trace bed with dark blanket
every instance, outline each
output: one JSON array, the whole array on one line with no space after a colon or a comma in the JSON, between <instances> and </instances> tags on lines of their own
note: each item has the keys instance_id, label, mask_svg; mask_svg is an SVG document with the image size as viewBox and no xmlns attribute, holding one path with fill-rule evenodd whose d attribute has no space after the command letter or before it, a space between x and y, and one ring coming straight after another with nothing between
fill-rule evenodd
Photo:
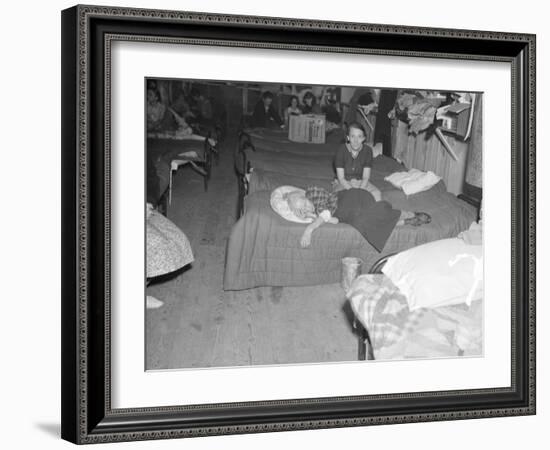
<instances>
[{"instance_id":1,"label":"bed with dark blanket","mask_svg":"<svg viewBox=\"0 0 550 450\"><path fill-rule=\"evenodd\" d=\"M316 158L309 160L309 165L286 164L289 160L281 159L278 167L274 160L272 166L255 167L249 179L249 192L245 200L243 216L234 225L228 241L224 279L224 290L238 290L261 286L296 286L325 284L339 282L341 274L341 258L348 256L360 257L364 262L364 267L369 267L382 256L404 250L431 241L455 236L460 232L467 229L476 218L475 209L447 191L442 180L429 190L409 197L382 179L389 174L404 169L399 163L383 155L374 159L371 181L382 191L382 197L397 209L428 212L432 218L431 223L420 227L402 226L395 228L381 253L377 252L354 228L346 224L325 224L314 232L310 247L304 249L298 244L306 225L286 221L271 209L269 201L272 190L281 185L291 185L304 188L312 186L330 187L333 176L332 168Z\"/></svg>"},{"instance_id":2,"label":"bed with dark blanket","mask_svg":"<svg viewBox=\"0 0 550 450\"><path fill-rule=\"evenodd\" d=\"M311 156L321 156L326 155L333 157L337 145L344 142L344 132L340 127L327 132L325 143L321 144L303 143L293 142L288 139L288 130L284 129L254 128L250 128L243 131L250 137L251 142L258 151L277 153L284 152L300 155Z\"/></svg>"},{"instance_id":3,"label":"bed with dark blanket","mask_svg":"<svg viewBox=\"0 0 550 450\"><path fill-rule=\"evenodd\" d=\"M250 151L247 154L253 173L249 177L248 194L264 190L272 190L281 185L292 185L298 187L318 186L330 189L335 178L335 171L333 165L333 158L317 156L313 158L285 153L271 154L258 151L254 152ZM385 177L395 172L408 170L394 159L381 155L374 159L370 179L381 191L395 191L399 193L390 183L384 180Z\"/></svg>"}]
</instances>

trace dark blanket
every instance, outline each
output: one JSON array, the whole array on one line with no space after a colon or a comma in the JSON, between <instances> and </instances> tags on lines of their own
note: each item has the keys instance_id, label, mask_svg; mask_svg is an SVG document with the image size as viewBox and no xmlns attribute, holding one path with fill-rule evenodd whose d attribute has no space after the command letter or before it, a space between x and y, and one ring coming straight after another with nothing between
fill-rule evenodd
<instances>
[{"instance_id":1,"label":"dark blanket","mask_svg":"<svg viewBox=\"0 0 550 450\"><path fill-rule=\"evenodd\" d=\"M334 215L338 218L340 222L350 225L356 229L377 251L381 252L400 217L400 211L393 209L391 205L385 201L376 202L370 193L362 189L351 189L338 192L338 206Z\"/></svg>"},{"instance_id":2,"label":"dark blanket","mask_svg":"<svg viewBox=\"0 0 550 450\"><path fill-rule=\"evenodd\" d=\"M334 179L335 173L333 166L333 156L322 156L308 157L301 155L297 155L286 152L273 153L269 152L247 150L246 155L249 162L253 170L259 169L289 175L317 178Z\"/></svg>"},{"instance_id":3,"label":"dark blanket","mask_svg":"<svg viewBox=\"0 0 550 450\"><path fill-rule=\"evenodd\" d=\"M306 156L321 156L325 155L333 156L338 144L343 143L345 138L343 130L339 128L331 131L326 134L325 144L301 143L293 142L288 139L288 130L283 129L253 128L245 130L250 137L252 142L256 149L260 151L276 153L281 152L286 152Z\"/></svg>"}]
</instances>

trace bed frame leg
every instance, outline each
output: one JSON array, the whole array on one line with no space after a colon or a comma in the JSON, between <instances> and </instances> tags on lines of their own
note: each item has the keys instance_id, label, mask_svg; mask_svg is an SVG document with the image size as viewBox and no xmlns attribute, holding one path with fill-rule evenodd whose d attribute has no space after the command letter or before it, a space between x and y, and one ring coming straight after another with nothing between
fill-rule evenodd
<instances>
[{"instance_id":1,"label":"bed frame leg","mask_svg":"<svg viewBox=\"0 0 550 450\"><path fill-rule=\"evenodd\" d=\"M244 197L245 193L244 192L244 184L240 175L238 175L238 191L237 212L237 219L239 219L242 215L243 211Z\"/></svg>"},{"instance_id":2,"label":"bed frame leg","mask_svg":"<svg viewBox=\"0 0 550 450\"><path fill-rule=\"evenodd\" d=\"M357 334L358 338L358 360L360 361L371 360L375 360L374 356L368 333L364 326L355 319L353 325L358 332Z\"/></svg>"},{"instance_id":3,"label":"bed frame leg","mask_svg":"<svg viewBox=\"0 0 550 450\"><path fill-rule=\"evenodd\" d=\"M358 361L362 361L366 360L366 345L364 340L360 334L358 337Z\"/></svg>"}]
</instances>

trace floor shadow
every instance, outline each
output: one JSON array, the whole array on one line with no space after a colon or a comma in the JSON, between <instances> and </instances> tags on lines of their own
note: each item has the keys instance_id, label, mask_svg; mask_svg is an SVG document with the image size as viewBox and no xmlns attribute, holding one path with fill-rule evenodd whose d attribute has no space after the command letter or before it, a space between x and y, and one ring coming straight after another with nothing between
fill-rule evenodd
<instances>
[{"instance_id":1,"label":"floor shadow","mask_svg":"<svg viewBox=\"0 0 550 450\"><path fill-rule=\"evenodd\" d=\"M188 271L192 268L193 264L191 263L190 263L172 272L162 275L148 279L150 285L156 284L159 283L163 283L171 280Z\"/></svg>"},{"instance_id":2,"label":"floor shadow","mask_svg":"<svg viewBox=\"0 0 550 450\"><path fill-rule=\"evenodd\" d=\"M61 435L61 425L58 423L38 423L36 424L35 424L38 429L47 434L51 436L59 438Z\"/></svg>"}]
</instances>

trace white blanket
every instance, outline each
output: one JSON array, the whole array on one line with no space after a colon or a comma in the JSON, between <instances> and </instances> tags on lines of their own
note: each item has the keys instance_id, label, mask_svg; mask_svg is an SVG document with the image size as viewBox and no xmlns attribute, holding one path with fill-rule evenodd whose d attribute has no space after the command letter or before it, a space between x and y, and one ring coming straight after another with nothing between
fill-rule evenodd
<instances>
[{"instance_id":1,"label":"white blanket","mask_svg":"<svg viewBox=\"0 0 550 450\"><path fill-rule=\"evenodd\" d=\"M430 171L424 172L414 168L408 171L396 172L386 177L384 179L396 187L403 190L406 195L411 195L416 193L425 191L429 189L439 182L441 178L432 172Z\"/></svg>"}]
</instances>

